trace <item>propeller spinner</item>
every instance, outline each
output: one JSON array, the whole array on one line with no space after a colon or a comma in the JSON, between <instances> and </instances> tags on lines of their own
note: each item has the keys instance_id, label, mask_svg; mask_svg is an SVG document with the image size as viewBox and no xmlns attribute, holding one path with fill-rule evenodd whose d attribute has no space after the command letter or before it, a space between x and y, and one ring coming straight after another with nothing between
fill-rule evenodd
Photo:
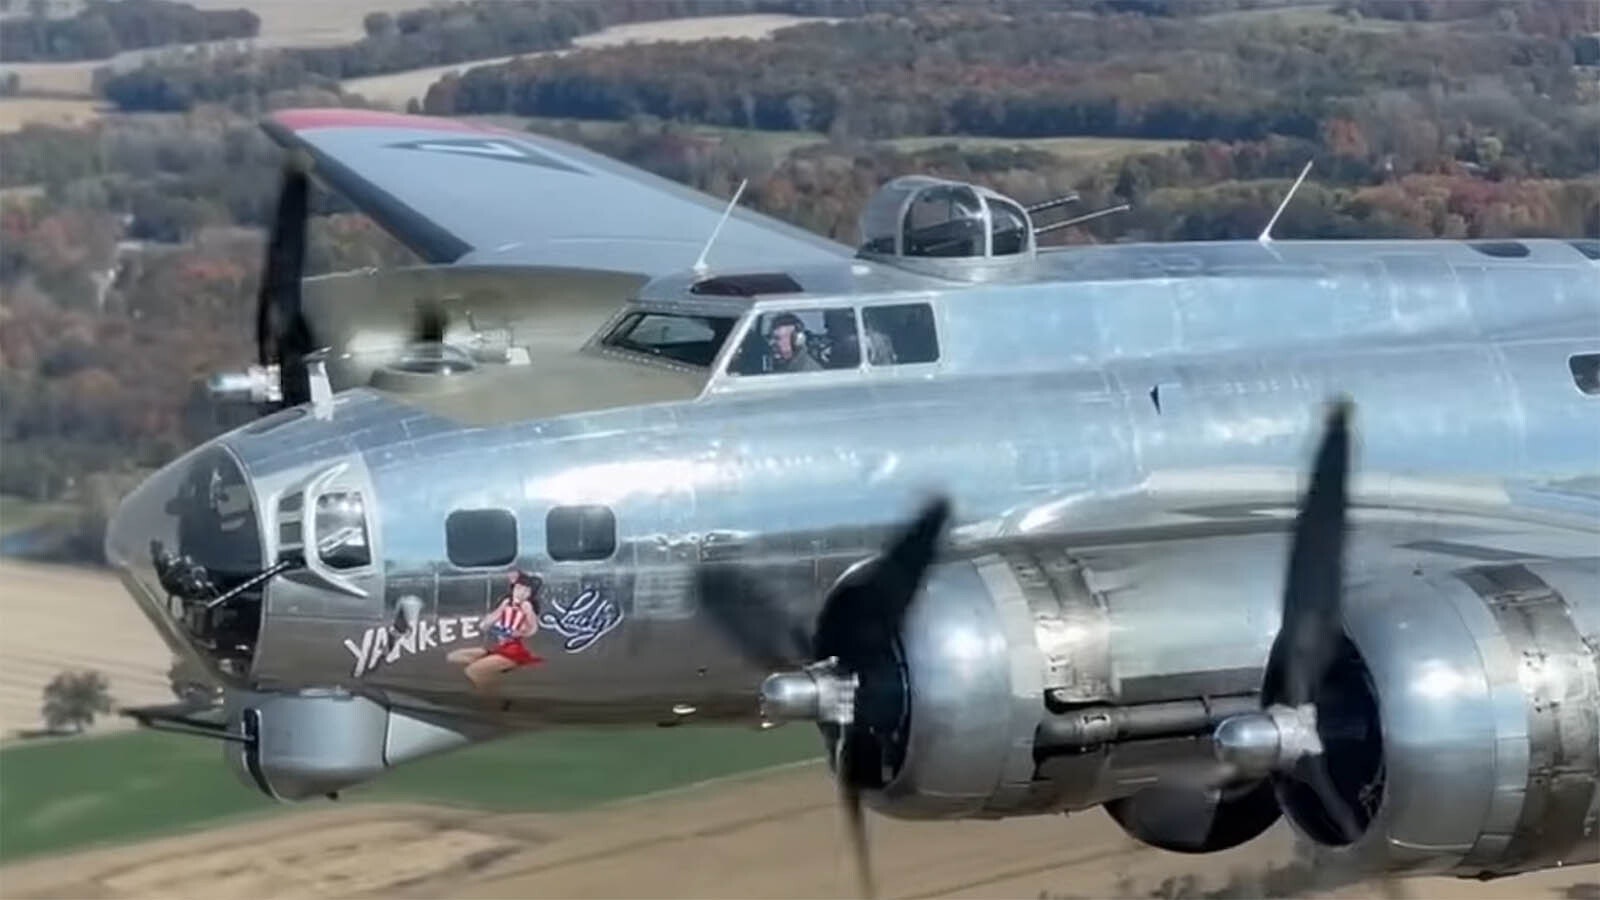
<instances>
[{"instance_id":1,"label":"propeller spinner","mask_svg":"<svg viewBox=\"0 0 1600 900\"><path fill-rule=\"evenodd\" d=\"M908 610L923 585L949 517L949 503L939 498L929 504L875 557L846 572L827 597L809 641L798 627L771 627L791 620L767 588L733 568L702 569L699 583L707 614L752 663L777 670L760 687L761 708L767 720L815 720L827 739L863 894L871 897L874 887L863 818L862 791L883 787L908 714L899 637ZM1283 597L1282 623L1269 657L1258 711L1226 718L1214 732L1216 753L1230 770L1229 784L1211 788L1254 795L1269 784L1280 805L1320 809L1324 829L1346 844L1359 838L1367 820L1347 802L1329 769L1329 755L1337 756L1343 729L1361 727L1371 716L1349 715L1338 689L1353 650L1344 632L1341 606L1350 455L1350 404L1341 400L1330 411L1295 526Z\"/></svg>"},{"instance_id":2,"label":"propeller spinner","mask_svg":"<svg viewBox=\"0 0 1600 900\"><path fill-rule=\"evenodd\" d=\"M1353 737L1345 731L1366 729L1373 716L1351 714L1349 694L1366 697L1366 693L1342 690L1354 650L1345 633L1342 609L1344 548L1347 523L1351 403L1341 399L1331 408L1294 530L1284 590L1281 624L1269 655L1260 696L1261 710L1225 719L1214 731L1215 752L1239 780L1270 779L1283 806L1316 813L1316 821L1301 821L1334 843L1351 844L1359 839L1370 821L1369 811L1351 806L1330 770L1339 744Z\"/></svg>"},{"instance_id":3,"label":"propeller spinner","mask_svg":"<svg viewBox=\"0 0 1600 900\"><path fill-rule=\"evenodd\" d=\"M882 785L886 749L893 745L893 732L903 726L906 710L899 661L893 656L903 619L925 580L951 512L947 501L939 497L929 502L886 546L883 552L846 572L828 595L809 641L796 623L773 630L771 624L789 619L769 591L733 569L703 569L700 574L701 596L709 599L705 610L727 639L755 664L780 669L765 680L760 689L761 712L769 721L806 720L818 722L827 741L862 895L876 895L865 829L862 791Z\"/></svg>"},{"instance_id":4,"label":"propeller spinner","mask_svg":"<svg viewBox=\"0 0 1600 900\"><path fill-rule=\"evenodd\" d=\"M307 247L310 183L305 159L292 156L286 165L265 253L257 300L256 323L257 364L241 372L221 372L210 379L209 394L222 404L249 403L263 414L312 401L328 393L325 380L314 385L316 362L326 348L318 345L304 308L303 281ZM457 366L459 353L452 353L443 342L450 322L442 304L430 298L418 300L409 330L407 363L413 371L432 372Z\"/></svg>"}]
</instances>

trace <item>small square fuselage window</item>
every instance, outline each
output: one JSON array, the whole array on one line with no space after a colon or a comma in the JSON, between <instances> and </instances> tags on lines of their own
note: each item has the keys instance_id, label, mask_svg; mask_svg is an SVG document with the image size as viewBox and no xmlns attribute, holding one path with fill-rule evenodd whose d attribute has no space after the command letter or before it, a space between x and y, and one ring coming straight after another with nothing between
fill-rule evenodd
<instances>
[{"instance_id":1,"label":"small square fuselage window","mask_svg":"<svg viewBox=\"0 0 1600 900\"><path fill-rule=\"evenodd\" d=\"M1600 353L1587 353L1570 356L1568 362L1569 370L1575 384L1583 393L1591 395L1600 395Z\"/></svg>"},{"instance_id":2,"label":"small square fuselage window","mask_svg":"<svg viewBox=\"0 0 1600 900\"><path fill-rule=\"evenodd\" d=\"M548 512L546 522L547 552L554 561L596 560L609 558L616 550L616 526L614 514L609 507L596 505L554 507Z\"/></svg>"},{"instance_id":3,"label":"small square fuselage window","mask_svg":"<svg viewBox=\"0 0 1600 900\"><path fill-rule=\"evenodd\" d=\"M476 510L460 510L450 513L446 520L447 555L452 564L461 568L477 568L506 566L513 562L517 554L517 523L513 513L504 509L480 509Z\"/></svg>"}]
</instances>

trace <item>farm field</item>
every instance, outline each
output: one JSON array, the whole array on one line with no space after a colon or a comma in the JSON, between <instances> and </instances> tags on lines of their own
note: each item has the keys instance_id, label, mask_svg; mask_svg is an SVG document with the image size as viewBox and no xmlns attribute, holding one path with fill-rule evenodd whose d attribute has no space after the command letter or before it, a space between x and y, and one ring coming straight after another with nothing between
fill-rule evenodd
<instances>
[{"instance_id":1,"label":"farm field","mask_svg":"<svg viewBox=\"0 0 1600 900\"><path fill-rule=\"evenodd\" d=\"M379 11L397 12L425 5L418 0L219 0L193 0L192 5L204 9L231 9L245 6L261 18L261 31L253 45L261 47L330 46L358 40L363 34L362 19L369 13ZM19 75L21 88L27 92L69 97L91 96L93 72L100 67L126 68L140 65L144 59L172 52L174 48L153 48L123 52L108 60L62 63L16 63L0 65L0 72L14 71ZM0 110L15 102L16 98L2 98Z\"/></svg>"},{"instance_id":2,"label":"farm field","mask_svg":"<svg viewBox=\"0 0 1600 900\"><path fill-rule=\"evenodd\" d=\"M0 65L0 72L17 72L22 90L33 95L48 95L48 99L10 97L0 98L0 131L16 130L30 121L75 124L94 116L93 75L97 68L108 66L119 69L134 68L148 59L179 51L172 48L127 51L108 60L62 63L17 63ZM382 11L397 12L419 7L421 0L256 0L244 3L262 18L261 34L253 43L258 48L330 46L357 41L363 34L362 20L368 13ZM700 40L710 38L760 38L789 25L823 20L776 14L759 14L689 18L621 25L573 40L578 47L604 47L639 42ZM344 88L378 102L402 108L408 99L424 95L428 87L448 72L506 61L516 57L504 57L348 80ZM242 0L196 0L200 8L236 8Z\"/></svg>"},{"instance_id":3,"label":"farm field","mask_svg":"<svg viewBox=\"0 0 1600 900\"><path fill-rule=\"evenodd\" d=\"M363 36L363 18L371 12L400 12L428 5L417 0L264 0L185 0L200 9L231 9L244 6L256 13L261 19L260 39L271 46L329 46L351 42Z\"/></svg>"},{"instance_id":4,"label":"farm field","mask_svg":"<svg viewBox=\"0 0 1600 900\"><path fill-rule=\"evenodd\" d=\"M679 42L719 38L763 38L780 29L798 24L823 20L776 14L757 14L690 18L621 25L573 39L577 49L616 46L632 43ZM504 63L519 56L502 57L346 80L341 86L348 92L397 108L403 108L410 99L421 99L431 85L448 74L463 72L474 67ZM556 55L571 51L557 50L547 52ZM548 55L536 53L522 56Z\"/></svg>"},{"instance_id":5,"label":"farm field","mask_svg":"<svg viewBox=\"0 0 1600 900\"><path fill-rule=\"evenodd\" d=\"M820 761L703 781L559 812L542 811L536 792L523 810L496 812L410 803L311 805L298 811L125 846L38 859L0 869L7 897L103 897L314 898L372 894L407 897L840 897L857 895L831 782ZM1304 869L1285 868L1293 856L1290 834L1281 824L1257 841L1227 852L1201 857L1166 853L1134 843L1097 809L1077 814L988 821L907 823L869 814L868 830L882 897L1060 898L1175 896L1263 896L1262 880L1270 875L1274 894L1306 895ZM1491 882L1425 879L1400 883L1404 897L1433 900L1571 900L1592 897L1600 867L1584 865ZM1375 884L1354 884L1325 895L1354 899L1378 895ZM474 777L466 753L455 770L464 782ZM532 786L508 781L507 794Z\"/></svg>"},{"instance_id":6,"label":"farm field","mask_svg":"<svg viewBox=\"0 0 1600 900\"><path fill-rule=\"evenodd\" d=\"M1064 159L1072 159L1092 162L1110 160L1138 153L1158 152L1184 146L1189 141L1108 137L1052 137L1030 138L977 137L956 135L933 135L892 139L884 142L904 152L915 152L945 145L954 145L963 150L1021 148L1048 153Z\"/></svg>"},{"instance_id":7,"label":"farm field","mask_svg":"<svg viewBox=\"0 0 1600 900\"><path fill-rule=\"evenodd\" d=\"M169 651L114 577L104 571L28 563L0 559L0 739L42 727L39 711L42 689L59 671L95 668L107 677L115 706L172 702L167 675L171 659ZM99 717L92 730L112 730L129 727L125 720L114 715Z\"/></svg>"},{"instance_id":8,"label":"farm field","mask_svg":"<svg viewBox=\"0 0 1600 900\"><path fill-rule=\"evenodd\" d=\"M952 144L963 149L1024 149L1045 152L1066 160L1094 163L1110 161L1135 153L1158 152L1183 147L1188 141L1103 137L996 138L955 135L932 135L889 139L877 142L904 152L911 153ZM688 132L706 138L749 143L777 157L783 157L795 149L826 142L827 136L818 132L761 130L701 125L684 125ZM568 130L575 130L584 138L599 139L628 127L628 123L619 121L497 115L460 117L469 120L514 130L529 128L538 132L558 135Z\"/></svg>"},{"instance_id":9,"label":"farm field","mask_svg":"<svg viewBox=\"0 0 1600 900\"><path fill-rule=\"evenodd\" d=\"M813 729L766 731L746 727L706 726L671 729L571 730L524 734L409 764L377 780L343 792L337 806L320 799L293 806L275 803L241 782L224 763L224 745L209 739L149 731L15 744L0 750L0 791L7 801L0 822L0 862L9 864L30 856L205 827L233 818L374 804L428 803L492 813L563 812L736 773L814 758L821 747Z\"/></svg>"},{"instance_id":10,"label":"farm field","mask_svg":"<svg viewBox=\"0 0 1600 900\"><path fill-rule=\"evenodd\" d=\"M1410 23L1387 19L1356 16L1348 17L1335 12L1336 3L1309 3L1301 5L1234 10L1216 13L1205 18L1214 21L1249 23L1273 22L1286 27L1332 27L1374 33L1384 33L1404 31L1408 27L1430 28L1449 27L1449 23L1423 21Z\"/></svg>"},{"instance_id":11,"label":"farm field","mask_svg":"<svg viewBox=\"0 0 1600 900\"><path fill-rule=\"evenodd\" d=\"M93 73L96 67L106 65L109 61L54 63L42 62L8 63L0 64L0 74L15 72L19 78L19 89L33 94L49 95L51 99L92 103L93 89ZM0 110L11 108L26 109L20 105L31 98L10 96L0 98ZM15 117L17 113L8 113L8 118Z\"/></svg>"},{"instance_id":12,"label":"farm field","mask_svg":"<svg viewBox=\"0 0 1600 900\"><path fill-rule=\"evenodd\" d=\"M61 521L73 513L72 504L57 502L35 502L22 497L0 493L0 537ZM6 189L13 192L19 192L27 189Z\"/></svg>"},{"instance_id":13,"label":"farm field","mask_svg":"<svg viewBox=\"0 0 1600 900\"><path fill-rule=\"evenodd\" d=\"M15 131L30 123L38 123L69 127L81 125L99 116L103 104L94 100L23 97L0 98L0 133Z\"/></svg>"}]
</instances>

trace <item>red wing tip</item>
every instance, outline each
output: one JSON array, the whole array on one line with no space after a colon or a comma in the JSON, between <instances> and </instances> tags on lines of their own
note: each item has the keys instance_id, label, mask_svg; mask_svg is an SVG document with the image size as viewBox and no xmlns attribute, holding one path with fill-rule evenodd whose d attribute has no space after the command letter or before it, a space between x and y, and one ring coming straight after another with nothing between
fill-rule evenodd
<instances>
[{"instance_id":1,"label":"red wing tip","mask_svg":"<svg viewBox=\"0 0 1600 900\"><path fill-rule=\"evenodd\" d=\"M335 107L282 110L269 115L270 120L294 132L331 128L400 128L434 130L444 132L485 132L493 129L454 119L398 113L380 110Z\"/></svg>"}]
</instances>

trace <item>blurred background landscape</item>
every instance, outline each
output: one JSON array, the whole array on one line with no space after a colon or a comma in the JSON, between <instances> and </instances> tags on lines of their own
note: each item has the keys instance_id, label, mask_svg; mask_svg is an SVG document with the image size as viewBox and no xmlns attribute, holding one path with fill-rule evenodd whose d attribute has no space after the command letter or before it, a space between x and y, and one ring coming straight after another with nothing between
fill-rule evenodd
<instances>
[{"instance_id":1,"label":"blurred background landscape","mask_svg":"<svg viewBox=\"0 0 1600 900\"><path fill-rule=\"evenodd\" d=\"M105 733L111 706L166 701L183 688L163 646L99 563L105 520L124 491L186 448L225 429L200 390L207 375L251 359L255 289L282 156L256 126L263 112L293 106L357 106L476 118L572 141L724 198L746 178L745 204L850 244L859 208L883 180L914 171L983 183L1028 203L1077 190L1089 209L1128 201L1132 210L1049 238L1060 243L1253 238L1308 158L1315 170L1275 230L1280 238L1600 236L1600 3L1583 0L916 0L486 0L428 5L422 0L0 0L0 733L0 864L259 813L270 805L232 782L212 744L153 734ZM508 741L410 767L355 798L453 809L410 815L407 835L373 832L390 851L275 880L310 849L252 855L235 882L191 865L180 882L103 853L65 875L58 865L9 868L8 882L64 896L184 893L203 883L240 897L409 890L447 894L463 871L546 871L516 855L536 846L564 860L604 860L625 846L702 847L760 869L773 853L715 842L765 828L768 844L810 840L849 889L828 795L814 766L793 771L811 801L773 800L779 813L756 824L722 809L727 793L695 794L715 828L687 816L653 837L624 838L596 811L592 839L539 817L816 755L813 733L681 729L615 736L585 732ZM921 842L889 825L891 885L931 894L1194 896L1269 890L1260 879L1185 883L1189 862L1137 855L1100 828L1083 860L1121 859L1119 873L1092 880L1062 860L1068 830L1059 824L969 823ZM410 254L336 197L318 196L309 265L313 273L408 263ZM635 881L638 890L759 894L764 884L689 865L672 882ZM474 881L473 895L628 892L575 874L568 881ZM833 882L801 853L791 864L798 896L832 892ZM1549 895L1600 899L1593 874L1556 873ZM414 871L395 861L405 841L455 848ZM1279 896L1311 887L1311 876L1249 858L1257 873L1280 871ZM962 850L969 828L1001 830L1010 850ZM344 810L321 833L355 834ZM315 843L319 860L340 859L332 839ZM1231 857L1208 862L1213 874L1242 863ZM350 881L363 865L388 874ZM1470 889L1447 883L1426 896Z\"/></svg>"},{"instance_id":2,"label":"blurred background landscape","mask_svg":"<svg viewBox=\"0 0 1600 900\"><path fill-rule=\"evenodd\" d=\"M127 483L219 428L197 388L204 375L248 358L252 293L281 157L255 125L263 111L293 105L379 106L481 118L564 137L722 197L749 177L746 204L850 243L859 207L882 180L913 170L977 181L1029 202L1077 189L1091 208L1127 199L1134 209L1056 238L1071 241L1216 239L1254 236L1305 159L1316 160L1313 178L1279 225L1282 238L1569 236L1600 234L1600 4L1568 0L1392 2L1287 5L1264 0L903 2L867 0L616 0L460 3L408 9L419 0L259 0L247 10L149 0L6 0L0 35L0 315L0 478L6 554L95 562L104 515ZM402 263L407 252L333 198L324 198L313 232L313 271Z\"/></svg>"}]
</instances>

